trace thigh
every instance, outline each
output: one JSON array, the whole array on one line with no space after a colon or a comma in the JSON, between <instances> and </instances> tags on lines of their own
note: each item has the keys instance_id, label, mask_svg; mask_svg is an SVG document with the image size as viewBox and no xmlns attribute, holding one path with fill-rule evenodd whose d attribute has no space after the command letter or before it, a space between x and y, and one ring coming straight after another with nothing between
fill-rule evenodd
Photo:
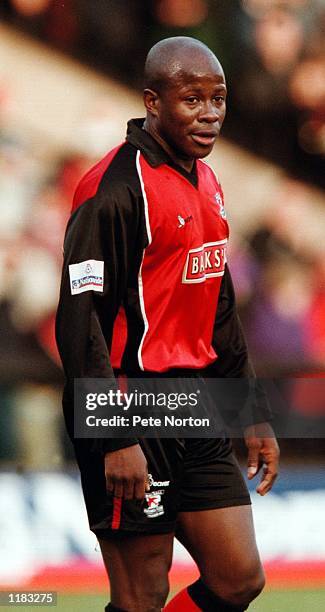
<instances>
[{"instance_id":1,"label":"thigh","mask_svg":"<svg viewBox=\"0 0 325 612\"><path fill-rule=\"evenodd\" d=\"M173 544L173 533L156 535L126 535L115 538L99 539L103 559L109 577L111 590L111 600L118 608L137 610L160 610L164 604L169 590L168 575L172 560Z\"/></svg>"},{"instance_id":2,"label":"thigh","mask_svg":"<svg viewBox=\"0 0 325 612\"><path fill-rule=\"evenodd\" d=\"M224 585L230 581L242 581L249 580L262 571L258 552L256 544L251 505L244 505L193 512L183 512L179 514L176 536L187 549L197 564L203 579L207 585L216 592L222 592Z\"/></svg>"}]
</instances>

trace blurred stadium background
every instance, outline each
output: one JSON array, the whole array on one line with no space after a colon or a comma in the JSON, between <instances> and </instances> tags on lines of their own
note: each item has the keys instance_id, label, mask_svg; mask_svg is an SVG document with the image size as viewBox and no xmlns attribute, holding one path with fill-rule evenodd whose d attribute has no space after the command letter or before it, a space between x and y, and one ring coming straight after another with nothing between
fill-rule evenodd
<instances>
[{"instance_id":1,"label":"blurred stadium background","mask_svg":"<svg viewBox=\"0 0 325 612\"><path fill-rule=\"evenodd\" d=\"M71 448L63 430L60 403L62 377L53 336L54 315L57 301L63 236L75 186L85 170L124 137L126 120L142 115L141 80L144 57L152 44L169 35L192 35L207 43L217 54L225 68L230 90L228 113L222 137L210 159L223 184L232 231L229 260L236 285L240 311L258 375L284 381L281 390L286 418L324 430L325 414L324 374L325 370L325 206L324 185L325 116L325 0L92 0L2 0L0 4L0 525L0 588L59 590L58 610L99 610L106 602L106 581L95 539L89 533ZM278 484L266 500L252 494L257 535L268 578L268 590L251 610L279 612L325 610L325 444L321 434L313 438L305 437L282 439L283 469ZM182 548L176 547L171 589L188 582L196 573ZM239 457L244 458L242 447L238 444Z\"/></svg>"}]
</instances>

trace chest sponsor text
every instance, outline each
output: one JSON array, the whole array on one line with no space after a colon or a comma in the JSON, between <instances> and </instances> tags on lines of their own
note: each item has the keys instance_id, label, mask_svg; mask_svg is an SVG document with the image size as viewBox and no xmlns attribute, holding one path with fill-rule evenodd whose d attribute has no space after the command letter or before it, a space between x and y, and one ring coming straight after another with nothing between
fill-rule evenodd
<instances>
[{"instance_id":1,"label":"chest sponsor text","mask_svg":"<svg viewBox=\"0 0 325 612\"><path fill-rule=\"evenodd\" d=\"M186 260L183 272L182 281L184 283L197 283L204 282L207 278L223 276L226 262L226 249L227 239L222 239L224 240L206 243L199 247L189 251Z\"/></svg>"}]
</instances>

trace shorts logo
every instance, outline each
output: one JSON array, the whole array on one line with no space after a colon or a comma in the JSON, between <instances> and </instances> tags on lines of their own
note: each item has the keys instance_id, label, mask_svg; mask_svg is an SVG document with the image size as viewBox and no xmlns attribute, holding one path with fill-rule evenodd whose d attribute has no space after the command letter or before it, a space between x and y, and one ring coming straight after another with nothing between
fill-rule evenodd
<instances>
[{"instance_id":1,"label":"shorts logo","mask_svg":"<svg viewBox=\"0 0 325 612\"><path fill-rule=\"evenodd\" d=\"M168 487L170 483L170 481L154 481L152 474L148 474L148 482L150 487Z\"/></svg>"},{"instance_id":2,"label":"shorts logo","mask_svg":"<svg viewBox=\"0 0 325 612\"><path fill-rule=\"evenodd\" d=\"M70 285L72 295L76 295L87 291L91 291L103 292L104 282L104 262L97 260L88 260L86 261L69 265Z\"/></svg>"},{"instance_id":3,"label":"shorts logo","mask_svg":"<svg viewBox=\"0 0 325 612\"><path fill-rule=\"evenodd\" d=\"M197 283L204 282L207 278L223 276L224 274L226 259L226 249L227 239L208 243L206 243L195 249L191 249L188 253L182 276L182 283Z\"/></svg>"},{"instance_id":4,"label":"shorts logo","mask_svg":"<svg viewBox=\"0 0 325 612\"><path fill-rule=\"evenodd\" d=\"M148 508L145 508L144 511L148 518L152 518L163 515L164 514L164 510L163 505L159 502L161 502L161 494L153 493L148 493L145 495L148 506Z\"/></svg>"},{"instance_id":5,"label":"shorts logo","mask_svg":"<svg viewBox=\"0 0 325 612\"><path fill-rule=\"evenodd\" d=\"M165 492L164 488L170 486L170 480L162 481L154 481L152 474L148 473L148 480L149 486L155 488L160 488L156 491L154 491L145 494L145 497L148 507L143 509L148 518L152 518L160 516L164 514L164 508L161 502L161 498Z\"/></svg>"}]
</instances>

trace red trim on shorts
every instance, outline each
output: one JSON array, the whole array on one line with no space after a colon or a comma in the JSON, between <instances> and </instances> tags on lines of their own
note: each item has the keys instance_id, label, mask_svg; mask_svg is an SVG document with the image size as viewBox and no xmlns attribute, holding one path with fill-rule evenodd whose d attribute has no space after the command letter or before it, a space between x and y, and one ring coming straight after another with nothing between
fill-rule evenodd
<instances>
[{"instance_id":1,"label":"red trim on shorts","mask_svg":"<svg viewBox=\"0 0 325 612\"><path fill-rule=\"evenodd\" d=\"M111 525L112 530L116 530L120 528L121 518L122 502L122 498L114 497L113 504L113 506L112 527Z\"/></svg>"}]
</instances>

